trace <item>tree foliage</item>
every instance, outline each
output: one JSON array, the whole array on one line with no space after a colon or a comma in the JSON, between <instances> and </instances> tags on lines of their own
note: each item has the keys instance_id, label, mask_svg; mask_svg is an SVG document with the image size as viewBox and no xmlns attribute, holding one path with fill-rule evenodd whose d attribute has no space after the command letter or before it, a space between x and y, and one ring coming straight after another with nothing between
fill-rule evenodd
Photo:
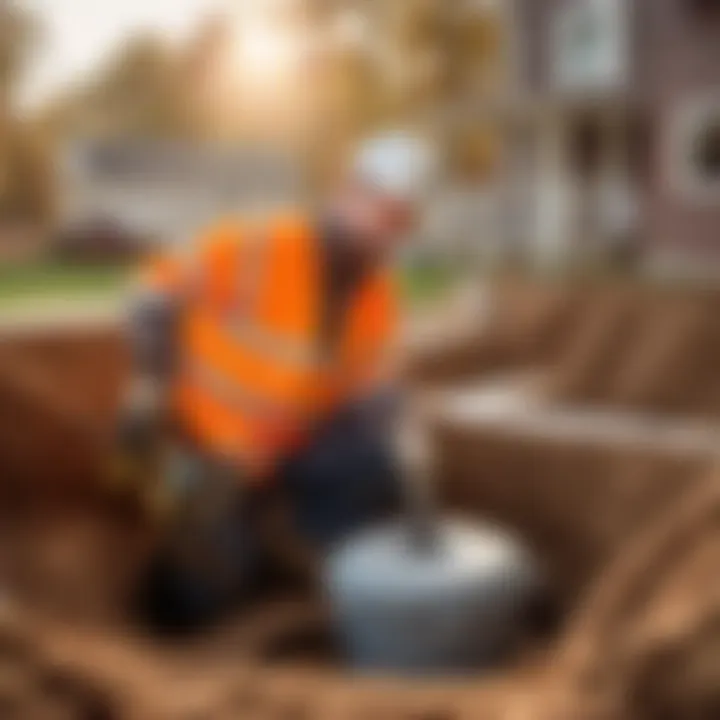
<instances>
[{"instance_id":1,"label":"tree foliage","mask_svg":"<svg viewBox=\"0 0 720 720\"><path fill-rule=\"evenodd\" d=\"M52 159L50 151L43 138L34 127L15 121L10 121L5 123L5 136L8 140L3 160L3 178L0 182L0 222L45 222L53 213L55 192Z\"/></svg>"},{"instance_id":2,"label":"tree foliage","mask_svg":"<svg viewBox=\"0 0 720 720\"><path fill-rule=\"evenodd\" d=\"M33 18L13 0L0 0L0 102L9 103L9 96L15 88L18 79L28 60L38 32L38 28Z\"/></svg>"},{"instance_id":3,"label":"tree foliage","mask_svg":"<svg viewBox=\"0 0 720 720\"><path fill-rule=\"evenodd\" d=\"M39 30L36 20L14 0L0 0L0 221L23 219L45 219L50 212L52 200L52 178L50 157L40 137L31 125L22 122L17 118L13 104L14 94L23 71L29 61Z\"/></svg>"},{"instance_id":4,"label":"tree foliage","mask_svg":"<svg viewBox=\"0 0 720 720\"><path fill-rule=\"evenodd\" d=\"M172 56L161 41L153 35L144 34L130 38L96 74L94 79L85 87L59 98L47 108L44 114L44 124L57 135L98 134L166 137L180 134L186 129L187 117L184 111L182 85Z\"/></svg>"},{"instance_id":5,"label":"tree foliage","mask_svg":"<svg viewBox=\"0 0 720 720\"><path fill-rule=\"evenodd\" d=\"M133 35L96 70L92 77L49 103L33 127L46 131L58 144L78 134L195 139L209 136L248 141L261 131L260 141L288 136L288 146L298 146L314 176L333 177L339 161L358 138L380 127L410 123L432 125L459 173L468 174L472 168L488 168L496 155L494 131L486 118L463 118L459 127L443 119L462 107L481 106L504 77L504 43L502 22L490 12L467 12L467 4L448 0L306 0L298 5L304 12L282 16L278 21L310 34L330 28L342 12L353 11L366 28L362 39L323 47L309 64L299 69L292 88L279 100L287 106L265 112L250 92L234 91L216 80L224 73L231 28L223 19L209 18L182 48L169 48L156 34ZM20 10L16 0L0 0L0 93L8 94L22 69L38 30L32 18ZM4 164L0 147L0 179L20 162L17 158ZM41 164L28 159L29 174L39 172ZM28 158L41 151L26 149ZM17 148L34 146L23 140ZM19 186L27 187L25 180L18 179Z\"/></svg>"}]
</instances>

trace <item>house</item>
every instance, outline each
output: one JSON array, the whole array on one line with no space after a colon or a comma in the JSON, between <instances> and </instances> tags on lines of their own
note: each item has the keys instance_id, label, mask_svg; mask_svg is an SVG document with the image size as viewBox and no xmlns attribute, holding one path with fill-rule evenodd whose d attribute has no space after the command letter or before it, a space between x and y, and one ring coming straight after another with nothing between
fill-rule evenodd
<instances>
[{"instance_id":1,"label":"house","mask_svg":"<svg viewBox=\"0 0 720 720\"><path fill-rule=\"evenodd\" d=\"M296 203L301 186L298 170L290 158L263 147L230 147L223 145L200 145L170 141L127 139L86 139L68 143L60 161L61 190L60 215L61 231L66 232L89 225L111 225L132 236L160 243L176 242L187 238L219 217L235 214L258 214Z\"/></svg>"},{"instance_id":2,"label":"house","mask_svg":"<svg viewBox=\"0 0 720 720\"><path fill-rule=\"evenodd\" d=\"M513 10L513 45L517 53L517 72L511 94L508 144L512 154L508 164L508 213L513 242L519 243L542 261L551 262L602 248L621 237L636 244L651 263L672 269L720 266L720 0L510 0Z\"/></svg>"}]
</instances>

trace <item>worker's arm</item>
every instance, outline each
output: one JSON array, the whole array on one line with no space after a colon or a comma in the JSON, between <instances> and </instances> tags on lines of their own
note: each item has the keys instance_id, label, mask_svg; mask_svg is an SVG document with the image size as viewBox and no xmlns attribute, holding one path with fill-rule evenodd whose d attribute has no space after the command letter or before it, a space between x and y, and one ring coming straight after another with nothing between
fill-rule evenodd
<instances>
[{"instance_id":1,"label":"worker's arm","mask_svg":"<svg viewBox=\"0 0 720 720\"><path fill-rule=\"evenodd\" d=\"M131 295L127 317L128 340L131 348L134 374L148 383L157 383L160 387L166 384L173 371L177 355L175 346L178 322L190 290L192 261L190 257L167 253L151 259L144 265Z\"/></svg>"},{"instance_id":2,"label":"worker's arm","mask_svg":"<svg viewBox=\"0 0 720 720\"><path fill-rule=\"evenodd\" d=\"M381 319L381 325L374 328L374 341L368 344L366 353L355 370L355 377L352 383L353 389L349 402L365 420L368 427L374 426L380 433L389 432L403 405L404 393L402 378L402 349L400 341L398 301L392 286L388 285L385 296L379 299L383 306L375 315Z\"/></svg>"},{"instance_id":3,"label":"worker's arm","mask_svg":"<svg viewBox=\"0 0 720 720\"><path fill-rule=\"evenodd\" d=\"M126 336L130 347L132 362L131 378L122 401L119 432L121 447L130 454L135 449L145 453L152 448L168 421L169 390L181 352L178 346L180 323L188 305L201 295L208 296L204 280L211 267L228 267L235 271L235 264L227 260L236 245L238 229L235 224L223 221L210 228L189 246L164 252L148 259L140 269L131 294L126 317Z\"/></svg>"},{"instance_id":4,"label":"worker's arm","mask_svg":"<svg viewBox=\"0 0 720 720\"><path fill-rule=\"evenodd\" d=\"M387 275L381 281L370 305L363 308L369 318L363 324L367 338L362 344L365 350L357 356L357 366L353 369L355 393L361 395L374 395L384 393L390 388L396 388L402 375L403 351L400 327L400 301L393 280Z\"/></svg>"},{"instance_id":5,"label":"worker's arm","mask_svg":"<svg viewBox=\"0 0 720 720\"><path fill-rule=\"evenodd\" d=\"M178 322L190 290L192 258L176 253L167 252L151 258L143 264L131 292L126 319L126 330L132 361L130 382L125 390L120 411L118 433L121 452L127 456L146 456L152 453L165 417L167 390L178 354L176 344Z\"/></svg>"},{"instance_id":6,"label":"worker's arm","mask_svg":"<svg viewBox=\"0 0 720 720\"><path fill-rule=\"evenodd\" d=\"M201 294L208 300L221 300L205 288L204 277L214 268L220 267L226 275L231 272L230 283L220 283L219 294L227 292L226 284L232 286L237 268L238 227L233 222L223 221L209 228L190 246L159 254L145 263L137 279L130 303L128 318L128 333L132 351L136 375L163 388L174 374L176 362L179 354L176 346L179 320L187 304Z\"/></svg>"}]
</instances>

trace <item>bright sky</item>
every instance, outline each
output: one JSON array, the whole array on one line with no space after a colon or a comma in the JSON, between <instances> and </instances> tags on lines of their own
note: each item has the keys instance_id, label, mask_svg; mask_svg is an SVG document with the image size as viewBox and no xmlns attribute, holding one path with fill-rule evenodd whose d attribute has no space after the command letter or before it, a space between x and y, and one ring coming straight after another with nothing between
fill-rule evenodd
<instances>
[{"instance_id":1,"label":"bright sky","mask_svg":"<svg viewBox=\"0 0 720 720\"><path fill-rule=\"evenodd\" d=\"M139 29L148 28L159 31L169 39L182 38L207 14L228 5L231 0L19 0L20 4L26 6L35 13L44 26L44 38L41 50L28 74L21 97L24 106L33 106L47 99L64 86L87 73L129 34Z\"/></svg>"}]
</instances>

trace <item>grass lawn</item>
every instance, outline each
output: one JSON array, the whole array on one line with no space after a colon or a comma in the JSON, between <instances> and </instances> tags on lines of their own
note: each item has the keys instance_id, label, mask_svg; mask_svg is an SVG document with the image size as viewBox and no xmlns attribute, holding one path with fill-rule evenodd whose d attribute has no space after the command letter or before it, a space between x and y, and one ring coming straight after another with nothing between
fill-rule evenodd
<instances>
[{"instance_id":1,"label":"grass lawn","mask_svg":"<svg viewBox=\"0 0 720 720\"><path fill-rule=\"evenodd\" d=\"M426 264L405 268L401 273L399 285L402 295L411 306L416 306L431 302L441 297L457 285L463 274L458 268L453 268L446 265L434 264Z\"/></svg>"},{"instance_id":2,"label":"grass lawn","mask_svg":"<svg viewBox=\"0 0 720 720\"><path fill-rule=\"evenodd\" d=\"M61 263L47 261L33 264L0 266L0 313L4 315L21 313L26 310L51 313L60 308L70 305L74 308L105 303L109 304L120 299L131 269L121 265L88 265ZM426 264L407 268L401 271L399 278L400 291L410 306L421 306L439 298L457 283L459 270L435 265Z\"/></svg>"},{"instance_id":3,"label":"grass lawn","mask_svg":"<svg viewBox=\"0 0 720 720\"><path fill-rule=\"evenodd\" d=\"M33 264L0 266L0 310L4 310L29 305L46 305L51 308L54 301L79 301L99 298L110 300L120 295L130 273L127 267L115 265L85 265L44 262Z\"/></svg>"}]
</instances>

